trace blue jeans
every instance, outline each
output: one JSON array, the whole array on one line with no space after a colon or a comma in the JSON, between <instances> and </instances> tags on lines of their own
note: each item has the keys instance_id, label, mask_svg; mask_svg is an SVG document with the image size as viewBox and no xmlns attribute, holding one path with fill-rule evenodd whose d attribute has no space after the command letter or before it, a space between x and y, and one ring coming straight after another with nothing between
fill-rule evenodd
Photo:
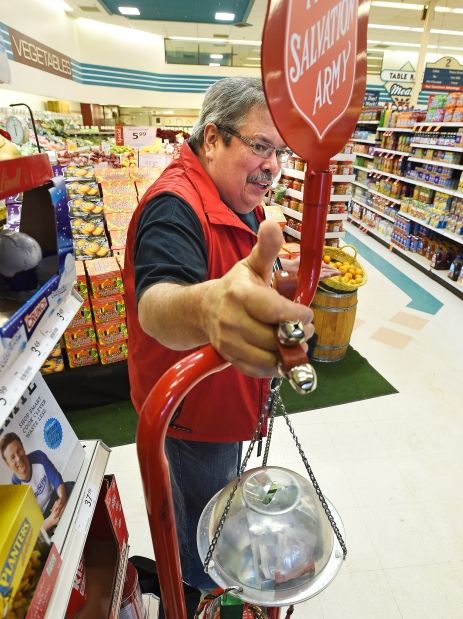
<instances>
[{"instance_id":1,"label":"blue jeans","mask_svg":"<svg viewBox=\"0 0 463 619\"><path fill-rule=\"evenodd\" d=\"M218 586L204 571L203 564L198 553L196 539L198 521L204 508L210 499L230 481L237 476L241 464L242 443L217 443L186 441L167 437L165 443L165 453L169 462L178 537L183 578L188 584L202 590L211 590Z\"/></svg>"}]
</instances>

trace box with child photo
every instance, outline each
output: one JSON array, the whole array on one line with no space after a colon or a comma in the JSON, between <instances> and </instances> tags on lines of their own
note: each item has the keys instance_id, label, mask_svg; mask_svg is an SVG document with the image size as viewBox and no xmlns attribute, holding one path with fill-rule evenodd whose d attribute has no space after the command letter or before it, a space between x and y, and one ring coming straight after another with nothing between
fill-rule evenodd
<instances>
[{"instance_id":1,"label":"box with child photo","mask_svg":"<svg viewBox=\"0 0 463 619\"><path fill-rule=\"evenodd\" d=\"M31 486L36 500L44 517L44 527L48 534L52 537L65 509L84 459L84 450L76 435L53 396L41 375L37 374L24 393L20 400L0 426L0 484L27 484Z\"/></svg>"}]
</instances>

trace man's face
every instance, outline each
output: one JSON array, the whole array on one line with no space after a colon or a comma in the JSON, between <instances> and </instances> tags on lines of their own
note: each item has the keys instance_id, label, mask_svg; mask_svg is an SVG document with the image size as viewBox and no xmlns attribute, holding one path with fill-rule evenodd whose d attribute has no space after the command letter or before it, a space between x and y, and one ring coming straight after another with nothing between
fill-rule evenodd
<instances>
[{"instance_id":1,"label":"man's face","mask_svg":"<svg viewBox=\"0 0 463 619\"><path fill-rule=\"evenodd\" d=\"M211 132L217 135L216 141L208 141L206 132L205 146L208 172L217 187L223 201L236 212L243 214L251 212L256 206L260 204L271 185L272 180L278 173L281 166L274 152L266 159L260 157L253 153L252 149L238 137L232 135L229 146L225 146L222 134L213 127ZM269 111L264 108L253 108L244 118L242 123L236 130L244 137L281 148L286 147L273 123Z\"/></svg>"},{"instance_id":2,"label":"man's face","mask_svg":"<svg viewBox=\"0 0 463 619\"><path fill-rule=\"evenodd\" d=\"M31 468L29 460L20 441L15 440L8 444L3 453L3 457L6 463L19 479L24 480L30 479L31 473Z\"/></svg>"}]
</instances>

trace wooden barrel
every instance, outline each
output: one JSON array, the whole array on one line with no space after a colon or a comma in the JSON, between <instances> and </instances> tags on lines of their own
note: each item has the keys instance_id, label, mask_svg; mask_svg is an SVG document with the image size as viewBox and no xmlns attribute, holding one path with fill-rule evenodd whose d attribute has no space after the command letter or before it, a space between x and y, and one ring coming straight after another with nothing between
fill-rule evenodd
<instances>
[{"instance_id":1,"label":"wooden barrel","mask_svg":"<svg viewBox=\"0 0 463 619\"><path fill-rule=\"evenodd\" d=\"M314 325L317 338L311 355L314 360L324 362L333 362L341 360L346 354L354 324L357 304L357 291L346 293L330 291L318 288L311 306L314 313Z\"/></svg>"}]
</instances>

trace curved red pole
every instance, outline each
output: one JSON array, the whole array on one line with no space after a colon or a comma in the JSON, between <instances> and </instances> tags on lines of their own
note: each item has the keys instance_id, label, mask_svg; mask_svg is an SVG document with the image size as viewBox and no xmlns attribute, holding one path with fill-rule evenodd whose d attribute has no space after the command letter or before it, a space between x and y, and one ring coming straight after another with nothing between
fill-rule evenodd
<instances>
[{"instance_id":1,"label":"curved red pole","mask_svg":"<svg viewBox=\"0 0 463 619\"><path fill-rule=\"evenodd\" d=\"M206 346L185 358L165 372L150 392L141 410L136 437L138 455L151 534L153 543L166 619L187 619L180 564L171 485L168 464L164 451L164 445L167 429L174 412L181 401L195 385L208 375L223 369L228 365L211 346Z\"/></svg>"}]
</instances>

